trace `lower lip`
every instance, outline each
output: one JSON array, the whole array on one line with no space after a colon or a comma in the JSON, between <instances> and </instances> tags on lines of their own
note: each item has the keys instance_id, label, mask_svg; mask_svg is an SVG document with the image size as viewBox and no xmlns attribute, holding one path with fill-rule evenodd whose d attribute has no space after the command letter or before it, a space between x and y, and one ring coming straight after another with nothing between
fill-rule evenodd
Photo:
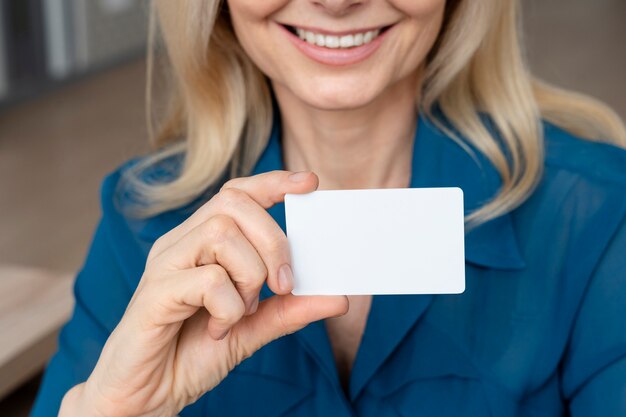
<instances>
[{"instance_id":1,"label":"lower lip","mask_svg":"<svg viewBox=\"0 0 626 417\"><path fill-rule=\"evenodd\" d=\"M301 39L290 31L285 26L279 24L279 26L287 35L290 41L301 51L310 58L320 63L332 66L341 66L352 65L364 61L376 51L380 46L384 38L391 29L391 27L386 30L376 38L370 42L357 47L347 48L338 48L332 49L311 44Z\"/></svg>"}]
</instances>

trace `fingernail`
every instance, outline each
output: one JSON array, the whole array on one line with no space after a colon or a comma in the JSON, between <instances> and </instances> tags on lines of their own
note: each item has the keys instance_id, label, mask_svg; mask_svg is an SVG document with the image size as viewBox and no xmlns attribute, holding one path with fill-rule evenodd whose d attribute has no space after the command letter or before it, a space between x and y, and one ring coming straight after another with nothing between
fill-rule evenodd
<instances>
[{"instance_id":1,"label":"fingernail","mask_svg":"<svg viewBox=\"0 0 626 417\"><path fill-rule=\"evenodd\" d=\"M289 179L293 182L301 182L305 180L306 180L310 173L309 171L299 171L301 172L296 172L289 175Z\"/></svg>"},{"instance_id":2,"label":"fingernail","mask_svg":"<svg viewBox=\"0 0 626 417\"><path fill-rule=\"evenodd\" d=\"M280 289L283 293L287 293L292 290L293 280L293 275L290 267L288 264L284 264L279 268L278 279L278 285Z\"/></svg>"}]
</instances>

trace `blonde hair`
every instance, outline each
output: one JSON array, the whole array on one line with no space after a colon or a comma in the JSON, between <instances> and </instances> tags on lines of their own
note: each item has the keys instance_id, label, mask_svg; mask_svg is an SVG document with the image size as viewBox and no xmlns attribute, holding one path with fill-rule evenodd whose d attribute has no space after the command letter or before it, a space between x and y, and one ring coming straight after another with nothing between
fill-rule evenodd
<instances>
[{"instance_id":1,"label":"blonde hair","mask_svg":"<svg viewBox=\"0 0 626 417\"><path fill-rule=\"evenodd\" d=\"M441 32L427 59L425 76L420 91L415 92L422 112L469 151L466 141L486 156L502 177L502 188L493 199L467 217L468 224L474 226L504 214L521 204L532 192L542 175L543 151L542 118L579 136L626 146L626 130L620 118L604 104L583 95L565 91L533 79L526 64L521 46L518 2L514 0L448 0ZM155 151L124 172L121 183L131 190L139 203L126 210L135 217L148 217L189 203L226 175L235 176L249 174L267 143L273 120L271 94L268 80L252 62L238 43L229 19L220 0L156 0L151 27L151 39L153 44L156 17L164 40L171 69L174 95L171 107L154 140ZM184 156L180 170L172 180L164 183L151 183L142 178L142 172L175 155ZM432 114L437 105L450 126L462 136L463 141ZM151 77L154 58L153 47L149 47L148 102L150 106ZM494 130L485 126L480 114L490 117Z\"/></svg>"}]
</instances>

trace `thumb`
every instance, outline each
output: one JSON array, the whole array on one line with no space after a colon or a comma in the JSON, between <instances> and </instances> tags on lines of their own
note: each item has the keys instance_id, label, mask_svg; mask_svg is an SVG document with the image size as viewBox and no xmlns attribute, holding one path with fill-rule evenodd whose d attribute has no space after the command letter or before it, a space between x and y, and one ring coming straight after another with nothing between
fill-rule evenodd
<instances>
[{"instance_id":1,"label":"thumb","mask_svg":"<svg viewBox=\"0 0 626 417\"><path fill-rule=\"evenodd\" d=\"M232 346L233 352L238 356L235 360L239 363L270 342L282 336L296 332L312 322L327 318L340 316L347 313L349 305L347 296L295 296L291 294L285 295L275 295L261 302L256 313L246 317L231 329L230 341L237 346Z\"/></svg>"}]
</instances>

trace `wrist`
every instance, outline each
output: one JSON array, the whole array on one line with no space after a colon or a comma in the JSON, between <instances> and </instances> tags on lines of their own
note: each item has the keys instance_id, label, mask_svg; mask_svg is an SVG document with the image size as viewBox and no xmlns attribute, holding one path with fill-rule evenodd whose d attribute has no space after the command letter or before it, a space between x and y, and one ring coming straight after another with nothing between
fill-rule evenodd
<instances>
[{"instance_id":1,"label":"wrist","mask_svg":"<svg viewBox=\"0 0 626 417\"><path fill-rule=\"evenodd\" d=\"M63 398L58 417L125 417L120 414L120 410L116 410L110 414L98 401L97 397L92 393L90 393L86 383L82 383L75 386L68 391Z\"/></svg>"},{"instance_id":2,"label":"wrist","mask_svg":"<svg viewBox=\"0 0 626 417\"><path fill-rule=\"evenodd\" d=\"M95 410L89 410L88 403L85 399L85 384L82 383L75 386L68 391L63 398L62 401L59 413L59 417L73 417L77 416L94 417L105 417Z\"/></svg>"}]
</instances>

